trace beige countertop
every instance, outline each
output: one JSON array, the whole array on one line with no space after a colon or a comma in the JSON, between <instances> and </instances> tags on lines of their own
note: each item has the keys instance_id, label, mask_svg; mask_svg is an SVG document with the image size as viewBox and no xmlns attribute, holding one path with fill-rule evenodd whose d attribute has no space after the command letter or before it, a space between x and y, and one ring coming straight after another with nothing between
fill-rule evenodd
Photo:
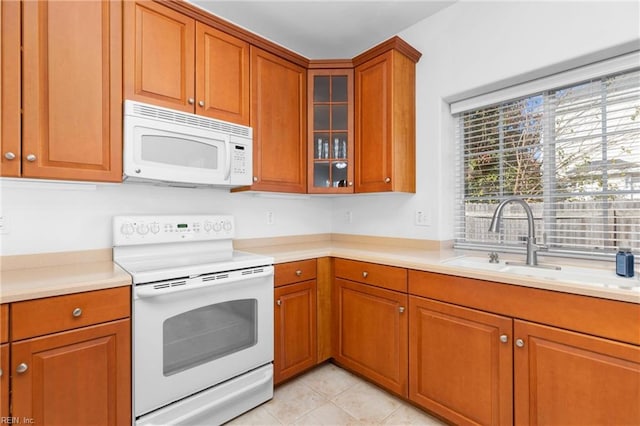
<instances>
[{"instance_id":1,"label":"beige countertop","mask_svg":"<svg viewBox=\"0 0 640 426\"><path fill-rule=\"evenodd\" d=\"M131 276L111 261L111 249L89 251L2 257L1 261L0 280L0 303L6 303L108 288L131 285Z\"/></svg>"},{"instance_id":2,"label":"beige countertop","mask_svg":"<svg viewBox=\"0 0 640 426\"><path fill-rule=\"evenodd\" d=\"M486 256L486 253L465 251L415 244L411 248L392 241L391 245L387 239L380 239L380 243L374 238L341 238L334 239L286 244L263 245L259 242L253 246L249 240L236 245L236 249L272 256L276 264L313 258L328 256L375 263L443 274L459 276L535 288L609 299L640 304L640 284L638 275L630 280L637 285L629 289L607 285L581 284L513 274L446 265L441 262L457 257L468 255L476 257ZM562 259L545 259L544 262L593 268L595 264L600 269L610 270L613 278L615 276L613 270L614 266L612 262L599 262ZM501 254L502 259L520 261L524 260L522 255Z\"/></svg>"},{"instance_id":3,"label":"beige countertop","mask_svg":"<svg viewBox=\"0 0 640 426\"><path fill-rule=\"evenodd\" d=\"M591 285L512 274L446 265L442 261L470 253L441 247L439 243L385 238L349 236L328 234L319 236L245 240L234 241L235 249L271 256L278 263L330 256L426 271L562 292L609 299L640 304L640 286L629 289L605 285ZM6 256L0 259L0 303L5 303L44 297L130 285L131 277L111 260L111 249L17 256ZM613 264L605 263L597 266L613 270ZM508 258L521 260L519 255L500 255ZM483 256L487 254L475 252L473 256ZM584 266L585 262L571 261ZM593 266L594 262L588 262L589 267ZM567 264L568 260L563 259L562 263Z\"/></svg>"}]
</instances>

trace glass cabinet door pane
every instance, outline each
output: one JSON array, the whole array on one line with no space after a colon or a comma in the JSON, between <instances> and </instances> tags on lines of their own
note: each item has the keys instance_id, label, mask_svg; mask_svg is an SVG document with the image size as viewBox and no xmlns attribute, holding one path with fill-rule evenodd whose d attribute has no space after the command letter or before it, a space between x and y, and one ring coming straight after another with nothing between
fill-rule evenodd
<instances>
[{"instance_id":1,"label":"glass cabinet door pane","mask_svg":"<svg viewBox=\"0 0 640 426\"><path fill-rule=\"evenodd\" d=\"M329 174L330 170L328 162L315 162L314 165L314 187L329 187L331 183Z\"/></svg>"},{"instance_id":2,"label":"glass cabinet door pane","mask_svg":"<svg viewBox=\"0 0 640 426\"><path fill-rule=\"evenodd\" d=\"M314 130L330 130L329 116L329 112L330 108L328 105L314 105Z\"/></svg>"},{"instance_id":3,"label":"glass cabinet door pane","mask_svg":"<svg viewBox=\"0 0 640 426\"><path fill-rule=\"evenodd\" d=\"M348 166L346 162L335 162L332 166L332 186L337 187L347 187L348 172L347 174Z\"/></svg>"},{"instance_id":4,"label":"glass cabinet door pane","mask_svg":"<svg viewBox=\"0 0 640 426\"><path fill-rule=\"evenodd\" d=\"M332 105L331 111L332 117L332 130L347 130L348 110L346 105Z\"/></svg>"},{"instance_id":5,"label":"glass cabinet door pane","mask_svg":"<svg viewBox=\"0 0 640 426\"><path fill-rule=\"evenodd\" d=\"M332 102L348 102L347 76L333 76L332 81L332 99L331 97Z\"/></svg>"},{"instance_id":6,"label":"glass cabinet door pane","mask_svg":"<svg viewBox=\"0 0 640 426\"><path fill-rule=\"evenodd\" d=\"M347 133L333 133L332 158L341 159L346 159L348 156L348 152Z\"/></svg>"},{"instance_id":7,"label":"glass cabinet door pane","mask_svg":"<svg viewBox=\"0 0 640 426\"><path fill-rule=\"evenodd\" d=\"M330 155L329 133L314 133L314 159L329 159Z\"/></svg>"},{"instance_id":8,"label":"glass cabinet door pane","mask_svg":"<svg viewBox=\"0 0 640 426\"><path fill-rule=\"evenodd\" d=\"M330 102L330 80L329 76L314 76L314 93L313 102Z\"/></svg>"}]
</instances>

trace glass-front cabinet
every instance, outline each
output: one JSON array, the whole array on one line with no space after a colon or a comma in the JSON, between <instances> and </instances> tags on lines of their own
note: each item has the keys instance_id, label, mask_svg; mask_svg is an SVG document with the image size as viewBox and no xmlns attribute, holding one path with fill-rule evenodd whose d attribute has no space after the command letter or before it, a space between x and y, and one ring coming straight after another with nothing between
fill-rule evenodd
<instances>
[{"instance_id":1,"label":"glass-front cabinet","mask_svg":"<svg viewBox=\"0 0 640 426\"><path fill-rule=\"evenodd\" d=\"M313 69L308 72L309 88L308 86L309 142L308 193L353 193L353 69Z\"/></svg>"}]
</instances>

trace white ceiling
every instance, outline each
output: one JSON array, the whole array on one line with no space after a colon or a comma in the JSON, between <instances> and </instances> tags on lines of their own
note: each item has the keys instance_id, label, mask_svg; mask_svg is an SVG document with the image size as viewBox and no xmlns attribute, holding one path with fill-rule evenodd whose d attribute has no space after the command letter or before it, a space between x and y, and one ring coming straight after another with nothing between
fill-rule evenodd
<instances>
[{"instance_id":1,"label":"white ceiling","mask_svg":"<svg viewBox=\"0 0 640 426\"><path fill-rule=\"evenodd\" d=\"M387 39L414 24L453 4L455 1L422 0L366 1L322 1L314 0L292 1L272 1L268 0L252 1L188 0L192 3L222 18L311 59L328 59L351 58Z\"/></svg>"}]
</instances>

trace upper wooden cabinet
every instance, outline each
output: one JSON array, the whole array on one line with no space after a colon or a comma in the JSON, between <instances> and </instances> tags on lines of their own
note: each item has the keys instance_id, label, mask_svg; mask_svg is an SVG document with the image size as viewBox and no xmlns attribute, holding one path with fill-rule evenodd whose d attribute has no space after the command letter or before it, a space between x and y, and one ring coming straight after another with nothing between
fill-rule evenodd
<instances>
[{"instance_id":1,"label":"upper wooden cabinet","mask_svg":"<svg viewBox=\"0 0 640 426\"><path fill-rule=\"evenodd\" d=\"M120 181L122 176L122 3L118 1L105 2L97 1L71 2L50 1L22 2L22 41L23 45L22 78L22 137L20 151L16 146L15 130L9 132L14 136L5 141L3 134L3 166L8 158L6 141L13 146L14 161L21 162L20 166L11 166L5 175L41 178L104 181ZM5 100L9 105L6 112L15 118L15 90L7 95L3 90L3 122L5 118ZM3 12L16 7L14 2L2 2ZM10 36L14 36L19 20L9 24ZM3 44L7 42L14 47L14 42L5 40L3 35ZM3 82L5 64L3 60Z\"/></svg>"},{"instance_id":2,"label":"upper wooden cabinet","mask_svg":"<svg viewBox=\"0 0 640 426\"><path fill-rule=\"evenodd\" d=\"M307 189L306 178L306 69L261 49L251 46L251 124L254 134L254 183L250 189L269 191L299 193L305 193Z\"/></svg>"},{"instance_id":3,"label":"upper wooden cabinet","mask_svg":"<svg viewBox=\"0 0 640 426\"><path fill-rule=\"evenodd\" d=\"M354 59L355 69L355 192L384 192L388 191L415 192L415 65L421 54L400 39L396 37Z\"/></svg>"},{"instance_id":4,"label":"upper wooden cabinet","mask_svg":"<svg viewBox=\"0 0 640 426\"><path fill-rule=\"evenodd\" d=\"M20 86L21 39L20 26L20 3L16 1L2 1L0 5L0 151L1 155L0 164L0 176L9 176L16 177L20 176L21 154L20 111L21 107Z\"/></svg>"},{"instance_id":5,"label":"upper wooden cabinet","mask_svg":"<svg viewBox=\"0 0 640 426\"><path fill-rule=\"evenodd\" d=\"M354 160L353 149L354 145L353 136L353 69L315 69L308 72L308 169L308 193L353 193Z\"/></svg>"},{"instance_id":6,"label":"upper wooden cabinet","mask_svg":"<svg viewBox=\"0 0 640 426\"><path fill-rule=\"evenodd\" d=\"M124 64L125 74L124 93L126 98L245 125L249 125L249 44L158 3L150 1L125 2L125 19Z\"/></svg>"}]
</instances>

